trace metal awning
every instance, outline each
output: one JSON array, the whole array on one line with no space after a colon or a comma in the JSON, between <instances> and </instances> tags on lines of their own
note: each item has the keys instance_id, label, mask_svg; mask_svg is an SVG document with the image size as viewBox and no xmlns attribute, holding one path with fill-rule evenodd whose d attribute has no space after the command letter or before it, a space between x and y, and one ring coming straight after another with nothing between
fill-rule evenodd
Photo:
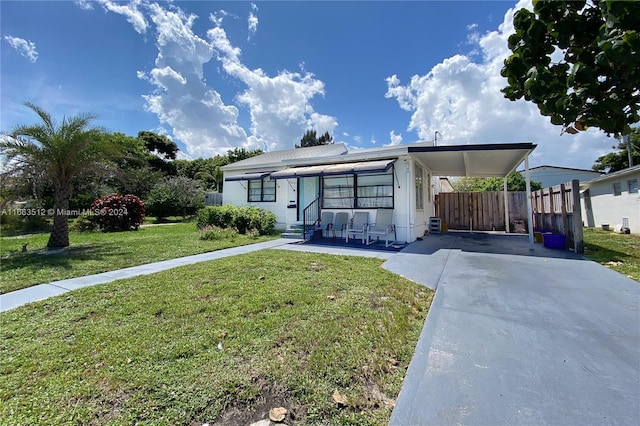
<instances>
[{"instance_id":1,"label":"metal awning","mask_svg":"<svg viewBox=\"0 0 640 426\"><path fill-rule=\"evenodd\" d=\"M456 145L442 146L418 147L408 146L408 153L413 154L423 162L435 176L459 176L482 177L505 177L524 161L528 155L537 145L530 143L509 143L503 144L497 143L494 144Z\"/></svg>"},{"instance_id":2,"label":"metal awning","mask_svg":"<svg viewBox=\"0 0 640 426\"><path fill-rule=\"evenodd\" d=\"M256 180L260 180L272 173L270 172L256 172L252 173L247 173L233 176L225 177L225 181L237 181Z\"/></svg>"},{"instance_id":3,"label":"metal awning","mask_svg":"<svg viewBox=\"0 0 640 426\"><path fill-rule=\"evenodd\" d=\"M396 159L388 159L386 160L381 160L361 162L343 163L334 164L318 165L303 167L294 167L271 173L271 179L283 179L307 177L339 175L352 174L381 173L387 172Z\"/></svg>"}]
</instances>

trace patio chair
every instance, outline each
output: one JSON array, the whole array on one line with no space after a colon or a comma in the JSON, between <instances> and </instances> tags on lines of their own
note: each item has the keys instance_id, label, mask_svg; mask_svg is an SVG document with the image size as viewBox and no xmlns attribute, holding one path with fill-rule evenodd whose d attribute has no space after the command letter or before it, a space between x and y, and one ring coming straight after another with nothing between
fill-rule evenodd
<instances>
[{"instance_id":1,"label":"patio chair","mask_svg":"<svg viewBox=\"0 0 640 426\"><path fill-rule=\"evenodd\" d=\"M356 237L361 239L364 245L366 240L367 227L369 218L368 217L368 212L362 212L358 211L360 212L355 212L352 221L348 225L346 229L346 242L348 243L350 235L354 240Z\"/></svg>"},{"instance_id":2,"label":"patio chair","mask_svg":"<svg viewBox=\"0 0 640 426\"><path fill-rule=\"evenodd\" d=\"M376 218L374 223L368 225L366 234L367 236L367 246L377 241L383 236L385 240L385 247L388 247L396 242L396 233L395 226L393 223L393 210L387 209L378 209L376 213ZM375 240L370 239L376 236ZM392 241L389 237L393 237Z\"/></svg>"},{"instance_id":3,"label":"patio chair","mask_svg":"<svg viewBox=\"0 0 640 426\"><path fill-rule=\"evenodd\" d=\"M330 211L324 211L321 213L320 224L320 228L322 229L323 233L323 237L327 237L329 236L329 232L332 228L333 227L333 223L334 213Z\"/></svg>"},{"instance_id":4,"label":"patio chair","mask_svg":"<svg viewBox=\"0 0 640 426\"><path fill-rule=\"evenodd\" d=\"M349 218L349 214L346 212L339 212L335 214L335 219L332 228L332 235L334 239L339 231L340 237L338 238L343 238L343 234L346 229Z\"/></svg>"}]
</instances>

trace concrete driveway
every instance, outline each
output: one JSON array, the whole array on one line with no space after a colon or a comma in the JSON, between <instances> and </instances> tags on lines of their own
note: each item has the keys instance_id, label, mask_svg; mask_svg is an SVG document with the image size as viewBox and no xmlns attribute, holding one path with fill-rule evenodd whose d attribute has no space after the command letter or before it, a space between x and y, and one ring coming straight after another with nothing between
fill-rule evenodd
<instances>
[{"instance_id":1,"label":"concrete driveway","mask_svg":"<svg viewBox=\"0 0 640 426\"><path fill-rule=\"evenodd\" d=\"M486 425L569 425L640 424L640 283L569 252L546 249L538 244L533 252L529 250L527 236L447 233L428 236L387 260L384 267L437 290L435 298L390 421L392 425L446 425L463 424Z\"/></svg>"}]
</instances>

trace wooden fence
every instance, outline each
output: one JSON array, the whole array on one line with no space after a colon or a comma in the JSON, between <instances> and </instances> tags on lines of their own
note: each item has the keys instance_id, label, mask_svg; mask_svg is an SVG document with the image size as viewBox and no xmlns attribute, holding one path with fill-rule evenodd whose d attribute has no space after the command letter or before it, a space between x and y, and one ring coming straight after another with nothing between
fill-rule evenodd
<instances>
[{"instance_id":1,"label":"wooden fence","mask_svg":"<svg viewBox=\"0 0 640 426\"><path fill-rule=\"evenodd\" d=\"M441 193L436 196L436 216L440 217L442 222L446 223L449 229L483 231L506 230L505 221L504 193L500 191L489 191L485 192L463 192ZM526 232L528 224L527 213L526 192L515 191L507 193L510 228L511 232Z\"/></svg>"},{"instance_id":2,"label":"wooden fence","mask_svg":"<svg viewBox=\"0 0 640 426\"><path fill-rule=\"evenodd\" d=\"M532 203L534 228L548 230L555 233L565 234L566 238L566 248L573 248L576 253L584 253L584 248L580 199L579 184L579 180L573 180L565 184L562 184L532 192Z\"/></svg>"}]
</instances>

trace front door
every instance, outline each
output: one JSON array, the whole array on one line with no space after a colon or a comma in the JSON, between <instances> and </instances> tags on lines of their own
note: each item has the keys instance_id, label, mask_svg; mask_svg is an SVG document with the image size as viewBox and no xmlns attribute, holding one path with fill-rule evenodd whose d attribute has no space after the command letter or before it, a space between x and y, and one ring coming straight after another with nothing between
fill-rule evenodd
<instances>
[{"instance_id":1,"label":"front door","mask_svg":"<svg viewBox=\"0 0 640 426\"><path fill-rule=\"evenodd\" d=\"M303 221L303 212L305 208L319 196L319 177L308 177L304 178L299 178L298 181L298 221Z\"/></svg>"}]
</instances>

